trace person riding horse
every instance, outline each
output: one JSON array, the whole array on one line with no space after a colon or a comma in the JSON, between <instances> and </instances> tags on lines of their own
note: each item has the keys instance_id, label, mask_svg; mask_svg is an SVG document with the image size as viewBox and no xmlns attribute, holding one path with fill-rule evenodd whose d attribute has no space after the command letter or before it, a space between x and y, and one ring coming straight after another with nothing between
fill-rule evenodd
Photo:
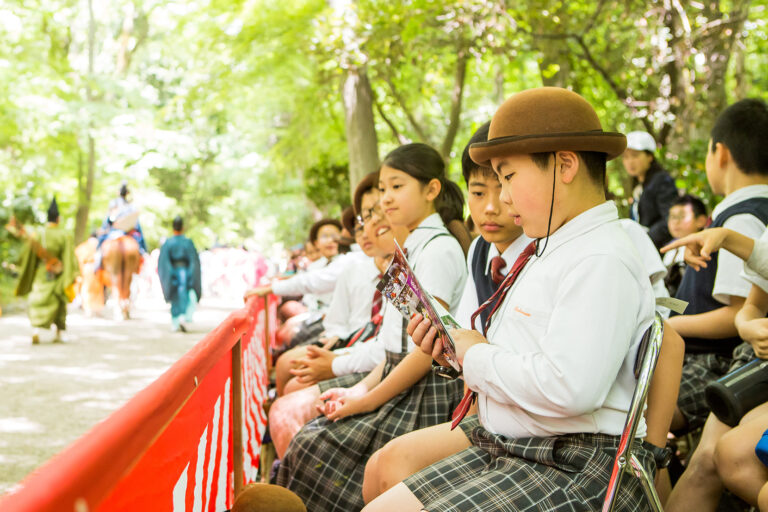
<instances>
[{"instance_id":1,"label":"person riding horse","mask_svg":"<svg viewBox=\"0 0 768 512\"><path fill-rule=\"evenodd\" d=\"M131 203L129 198L130 192L128 188L127 183L123 182L120 188L118 197L110 201L108 208L108 213L102 224L100 231L98 248L100 248L103 242L109 238L116 238L125 234L132 236L138 242L142 256L148 253L146 245L138 218L138 209Z\"/></svg>"}]
</instances>

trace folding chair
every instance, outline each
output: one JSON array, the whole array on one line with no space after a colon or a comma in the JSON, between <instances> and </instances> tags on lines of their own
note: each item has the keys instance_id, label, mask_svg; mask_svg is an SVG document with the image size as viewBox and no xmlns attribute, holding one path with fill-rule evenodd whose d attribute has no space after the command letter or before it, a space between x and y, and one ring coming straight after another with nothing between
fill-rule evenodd
<instances>
[{"instance_id":1,"label":"folding chair","mask_svg":"<svg viewBox=\"0 0 768 512\"><path fill-rule=\"evenodd\" d=\"M640 420L643 416L647 396L659 355L663 336L663 319L657 311L653 323L644 335L639 349L635 365L635 374L637 382L620 441L602 510L606 512L612 511L621 486L622 476L626 473L632 474L639 479L651 509L657 512L662 512L662 506L655 489L653 477L648 473L634 455L633 450L640 441L635 436Z\"/></svg>"}]
</instances>

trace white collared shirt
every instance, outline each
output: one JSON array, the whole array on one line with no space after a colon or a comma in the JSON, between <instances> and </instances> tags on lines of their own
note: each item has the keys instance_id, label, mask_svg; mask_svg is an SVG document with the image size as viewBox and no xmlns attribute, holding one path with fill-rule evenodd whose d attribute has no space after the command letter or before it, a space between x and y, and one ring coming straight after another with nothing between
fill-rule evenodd
<instances>
[{"instance_id":1,"label":"white collared shirt","mask_svg":"<svg viewBox=\"0 0 768 512\"><path fill-rule=\"evenodd\" d=\"M431 214L409 235L404 244L404 249L408 249L408 260L420 284L426 291L448 303L451 312L455 313L463 289L467 274L467 270L462 249L458 242L447 230L438 214ZM370 371L385 358L385 350L397 353L401 352L403 317L391 303L385 301L381 328L376 338L365 343L353 346L351 351L335 358L332 364L333 373L338 376L354 372ZM416 346L408 335L406 344L408 353ZM432 238L441 233L448 235Z\"/></svg>"},{"instance_id":2,"label":"white collared shirt","mask_svg":"<svg viewBox=\"0 0 768 512\"><path fill-rule=\"evenodd\" d=\"M350 252L335 257L328 263L324 257L317 262L324 260L326 264L317 263L319 268L310 267L307 272L301 273L284 280L277 280L272 283L273 293L280 296L305 295L312 295L320 306L318 309L324 312L332 300L333 291L341 273L356 261L367 257L363 252Z\"/></svg>"},{"instance_id":3,"label":"white collared shirt","mask_svg":"<svg viewBox=\"0 0 768 512\"><path fill-rule=\"evenodd\" d=\"M765 230L761 236L755 241L753 250L749 258L745 264L743 277L753 284L759 287L768 294L768 230Z\"/></svg>"},{"instance_id":4,"label":"white collared shirt","mask_svg":"<svg viewBox=\"0 0 768 512\"><path fill-rule=\"evenodd\" d=\"M751 286L750 282L743 273L744 263L741 259L726 250L721 249L718 255L717 270L712 294L714 299L727 306L730 302L730 296L747 297ZM740 202L754 198L768 198L768 185L751 185L737 190L724 198L712 211L712 218L716 219L718 215L728 208ZM730 216L725 222L723 227L733 230L755 240L760 238L765 230L765 225L756 217L747 213Z\"/></svg>"},{"instance_id":5,"label":"white collared shirt","mask_svg":"<svg viewBox=\"0 0 768 512\"><path fill-rule=\"evenodd\" d=\"M365 325L371 318L372 301L378 279L379 272L372 257L351 261L339 277L329 306L323 321L326 337L336 336L344 338Z\"/></svg>"},{"instance_id":6,"label":"white collared shirt","mask_svg":"<svg viewBox=\"0 0 768 512\"><path fill-rule=\"evenodd\" d=\"M617 209L612 202L606 202L579 215L552 234L543 255L531 258L493 318L487 337L490 343L473 345L464 357L464 377L469 388L479 392L479 419L487 430L513 438L544 437L579 432L621 434L636 383L633 369L640 340L652 321L655 301L648 277L635 248L618 221ZM638 436L644 436L644 421L638 429Z\"/></svg>"},{"instance_id":7,"label":"white collared shirt","mask_svg":"<svg viewBox=\"0 0 768 512\"><path fill-rule=\"evenodd\" d=\"M653 289L656 298L663 298L670 297L669 293L664 282L667 272L667 268L664 264L656 247L648 234L648 230L635 221L628 219L621 219L619 221L635 247L642 263L645 268ZM670 314L670 310L665 307L660 307L659 311L666 320Z\"/></svg>"},{"instance_id":8,"label":"white collared shirt","mask_svg":"<svg viewBox=\"0 0 768 512\"><path fill-rule=\"evenodd\" d=\"M467 265L468 273L464 291L460 300L455 318L462 327L467 329L471 329L471 316L479 307L474 279L472 272L472 262L478 241L482 237L477 237L472 243L469 249L467 257ZM523 233L501 254L507 265L502 269L502 273L508 273L519 255L523 250L532 240ZM485 270L485 275L490 274L490 261L495 257L499 255L498 250L495 244L490 244Z\"/></svg>"}]
</instances>

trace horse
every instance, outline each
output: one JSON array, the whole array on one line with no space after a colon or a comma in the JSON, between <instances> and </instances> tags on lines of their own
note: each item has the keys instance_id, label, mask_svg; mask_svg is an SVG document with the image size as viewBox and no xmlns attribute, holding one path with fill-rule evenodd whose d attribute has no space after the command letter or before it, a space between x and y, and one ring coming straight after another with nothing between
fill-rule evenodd
<instances>
[{"instance_id":1,"label":"horse","mask_svg":"<svg viewBox=\"0 0 768 512\"><path fill-rule=\"evenodd\" d=\"M131 236L124 235L116 238L105 240L101 246L102 256L102 268L109 274L112 285L112 295L117 302L118 308L124 319L128 319L130 315L130 290L133 274L139 271L141 260L138 242Z\"/></svg>"},{"instance_id":2,"label":"horse","mask_svg":"<svg viewBox=\"0 0 768 512\"><path fill-rule=\"evenodd\" d=\"M81 299L82 307L87 316L91 317L100 313L104 306L105 298L104 291L105 287L111 287L111 282L107 273L102 269L94 271L98 242L95 237L91 237L77 246L75 252L79 264L80 272L76 282L76 290Z\"/></svg>"}]
</instances>

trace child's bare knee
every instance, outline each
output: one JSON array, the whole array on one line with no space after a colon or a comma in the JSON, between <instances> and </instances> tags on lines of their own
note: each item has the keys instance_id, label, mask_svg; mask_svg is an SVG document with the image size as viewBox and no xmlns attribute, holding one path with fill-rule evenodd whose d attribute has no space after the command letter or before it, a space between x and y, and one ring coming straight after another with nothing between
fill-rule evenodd
<instances>
[{"instance_id":1,"label":"child's bare knee","mask_svg":"<svg viewBox=\"0 0 768 512\"><path fill-rule=\"evenodd\" d=\"M375 452L369 459L365 465L363 487L363 497L364 503L368 504L381 493L379 482L379 456L381 449Z\"/></svg>"}]
</instances>

